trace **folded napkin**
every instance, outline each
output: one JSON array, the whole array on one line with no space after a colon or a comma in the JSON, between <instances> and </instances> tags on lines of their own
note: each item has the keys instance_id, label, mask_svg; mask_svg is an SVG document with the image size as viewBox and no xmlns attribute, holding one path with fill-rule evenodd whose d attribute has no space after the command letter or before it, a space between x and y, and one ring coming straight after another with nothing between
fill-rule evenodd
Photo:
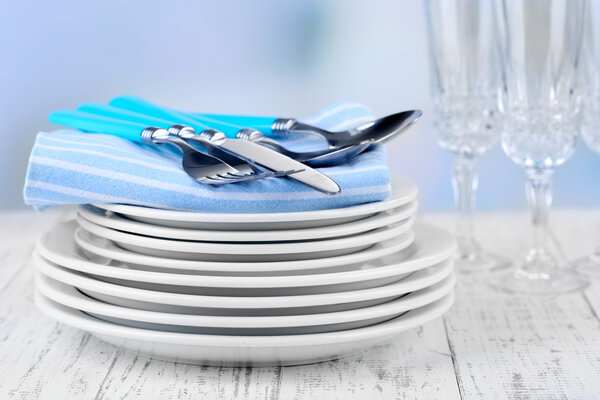
<instances>
[{"instance_id":1,"label":"folded napkin","mask_svg":"<svg viewBox=\"0 0 600 400\"><path fill-rule=\"evenodd\" d=\"M25 202L39 208L52 205L94 203L118 203L140 205L158 208L234 213L286 212L336 208L383 200L390 194L390 178L384 146L378 145L346 164L319 169L337 182L342 189L341 194L334 196L323 194L292 179L264 179L251 182L214 186L199 183L188 177L181 167L179 151L174 146L137 144L111 135L83 133L75 130L60 130L52 132L39 132L30 156L24 191ZM355 103L337 103L302 121L330 130L348 129L373 119L373 113L363 105ZM324 148L324 140L313 135L297 134L280 141L288 148L299 151Z\"/></svg>"}]
</instances>

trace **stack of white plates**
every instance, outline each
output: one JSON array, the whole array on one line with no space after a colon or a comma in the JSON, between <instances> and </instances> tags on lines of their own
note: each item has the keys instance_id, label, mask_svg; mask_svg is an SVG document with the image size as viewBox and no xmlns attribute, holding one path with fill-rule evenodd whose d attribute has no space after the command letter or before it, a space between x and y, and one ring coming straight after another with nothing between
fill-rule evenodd
<instances>
[{"instance_id":1,"label":"stack of white plates","mask_svg":"<svg viewBox=\"0 0 600 400\"><path fill-rule=\"evenodd\" d=\"M385 201L338 209L288 213L250 214L225 214L173 211L126 205L81 205L76 219L57 224L38 241L35 259L38 270L36 277L36 302L44 312L62 322L85 330L106 341L154 358L209 365L291 365L340 358L441 316L452 305L454 280L451 259L455 246L452 236L439 228L415 222L417 188L410 181L398 179L393 182L393 194Z\"/></svg>"}]
</instances>

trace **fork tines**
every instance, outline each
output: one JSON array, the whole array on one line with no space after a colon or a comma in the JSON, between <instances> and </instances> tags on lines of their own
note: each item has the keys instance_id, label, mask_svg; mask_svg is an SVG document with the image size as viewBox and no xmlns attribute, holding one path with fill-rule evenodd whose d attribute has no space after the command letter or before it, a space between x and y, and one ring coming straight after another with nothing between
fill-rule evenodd
<instances>
[{"instance_id":1,"label":"fork tines","mask_svg":"<svg viewBox=\"0 0 600 400\"><path fill-rule=\"evenodd\" d=\"M304 170L294 169L293 170L281 171L273 171L247 174L235 173L218 174L210 177L206 177L202 180L205 183L213 185L220 185L232 183L247 182L256 180L260 179L284 177Z\"/></svg>"}]
</instances>

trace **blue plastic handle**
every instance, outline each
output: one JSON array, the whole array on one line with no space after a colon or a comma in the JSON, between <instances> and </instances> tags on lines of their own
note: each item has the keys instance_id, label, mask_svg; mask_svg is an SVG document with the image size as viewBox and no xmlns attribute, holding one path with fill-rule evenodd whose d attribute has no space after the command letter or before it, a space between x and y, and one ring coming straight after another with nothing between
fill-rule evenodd
<instances>
[{"instance_id":1,"label":"blue plastic handle","mask_svg":"<svg viewBox=\"0 0 600 400\"><path fill-rule=\"evenodd\" d=\"M125 121L113 118L104 117L77 110L59 110L52 112L49 116L49 121L53 123L66 126L88 132L109 134L133 141L142 142L141 134L149 125Z\"/></svg>"},{"instance_id":2,"label":"blue plastic handle","mask_svg":"<svg viewBox=\"0 0 600 400\"><path fill-rule=\"evenodd\" d=\"M222 122L238 126L244 128L252 128L260 131L267 135L271 135L272 133L271 128L273 124L279 117L246 116L214 114L190 113L188 115L198 120L209 124L213 122Z\"/></svg>"},{"instance_id":3,"label":"blue plastic handle","mask_svg":"<svg viewBox=\"0 0 600 400\"><path fill-rule=\"evenodd\" d=\"M212 129L223 132L227 136L231 138L235 138L238 131L243 128L266 129L263 133L271 133L270 128L273 118L270 124L256 125L236 124L206 117L191 116L182 112L164 107L159 106L138 97L132 96L122 96L114 99L109 102L110 105L115 107L169 121L173 123L182 124L194 128L198 134L207 129Z\"/></svg>"},{"instance_id":4,"label":"blue plastic handle","mask_svg":"<svg viewBox=\"0 0 600 400\"><path fill-rule=\"evenodd\" d=\"M218 123L217 126L210 126L193 118L181 112L156 105L143 99L132 96L122 96L114 99L109 102L110 105L119 108L133 112L138 113L168 121L172 124L182 124L194 128L197 134L209 129L213 129L221 131L230 137L235 137L235 135L241 128L228 124Z\"/></svg>"},{"instance_id":5,"label":"blue plastic handle","mask_svg":"<svg viewBox=\"0 0 600 400\"><path fill-rule=\"evenodd\" d=\"M111 118L142 124L143 124L147 127L155 127L167 129L173 125L171 122L146 115L129 111L104 104L98 103L85 103L76 108L77 110L88 113Z\"/></svg>"}]
</instances>

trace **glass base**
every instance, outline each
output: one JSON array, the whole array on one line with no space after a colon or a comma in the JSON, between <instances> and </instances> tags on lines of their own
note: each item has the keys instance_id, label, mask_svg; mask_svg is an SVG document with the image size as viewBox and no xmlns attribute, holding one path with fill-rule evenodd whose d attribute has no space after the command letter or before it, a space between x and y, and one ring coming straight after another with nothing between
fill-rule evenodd
<instances>
[{"instance_id":1,"label":"glass base","mask_svg":"<svg viewBox=\"0 0 600 400\"><path fill-rule=\"evenodd\" d=\"M510 262L506 259L500 256L490 253L485 252L479 249L477 252L465 252L457 251L454 256L454 264L456 270L462 273L473 273L504 270L510 266Z\"/></svg>"},{"instance_id":2,"label":"glass base","mask_svg":"<svg viewBox=\"0 0 600 400\"><path fill-rule=\"evenodd\" d=\"M538 295L559 295L584 289L590 283L587 279L572 269L562 266L549 253L532 250L525 259L518 267L505 272L494 275L489 281L492 285L504 291L516 293L524 293Z\"/></svg>"},{"instance_id":3,"label":"glass base","mask_svg":"<svg viewBox=\"0 0 600 400\"><path fill-rule=\"evenodd\" d=\"M600 279L600 251L595 251L597 252L591 254L576 261L575 262L576 269L581 273L591 278Z\"/></svg>"},{"instance_id":4,"label":"glass base","mask_svg":"<svg viewBox=\"0 0 600 400\"><path fill-rule=\"evenodd\" d=\"M473 273L502 270L510 266L510 262L506 259L500 256L482 250L478 243L471 238L462 238L458 237L458 247L456 252L454 255L454 264L457 271L464 273Z\"/></svg>"}]
</instances>

